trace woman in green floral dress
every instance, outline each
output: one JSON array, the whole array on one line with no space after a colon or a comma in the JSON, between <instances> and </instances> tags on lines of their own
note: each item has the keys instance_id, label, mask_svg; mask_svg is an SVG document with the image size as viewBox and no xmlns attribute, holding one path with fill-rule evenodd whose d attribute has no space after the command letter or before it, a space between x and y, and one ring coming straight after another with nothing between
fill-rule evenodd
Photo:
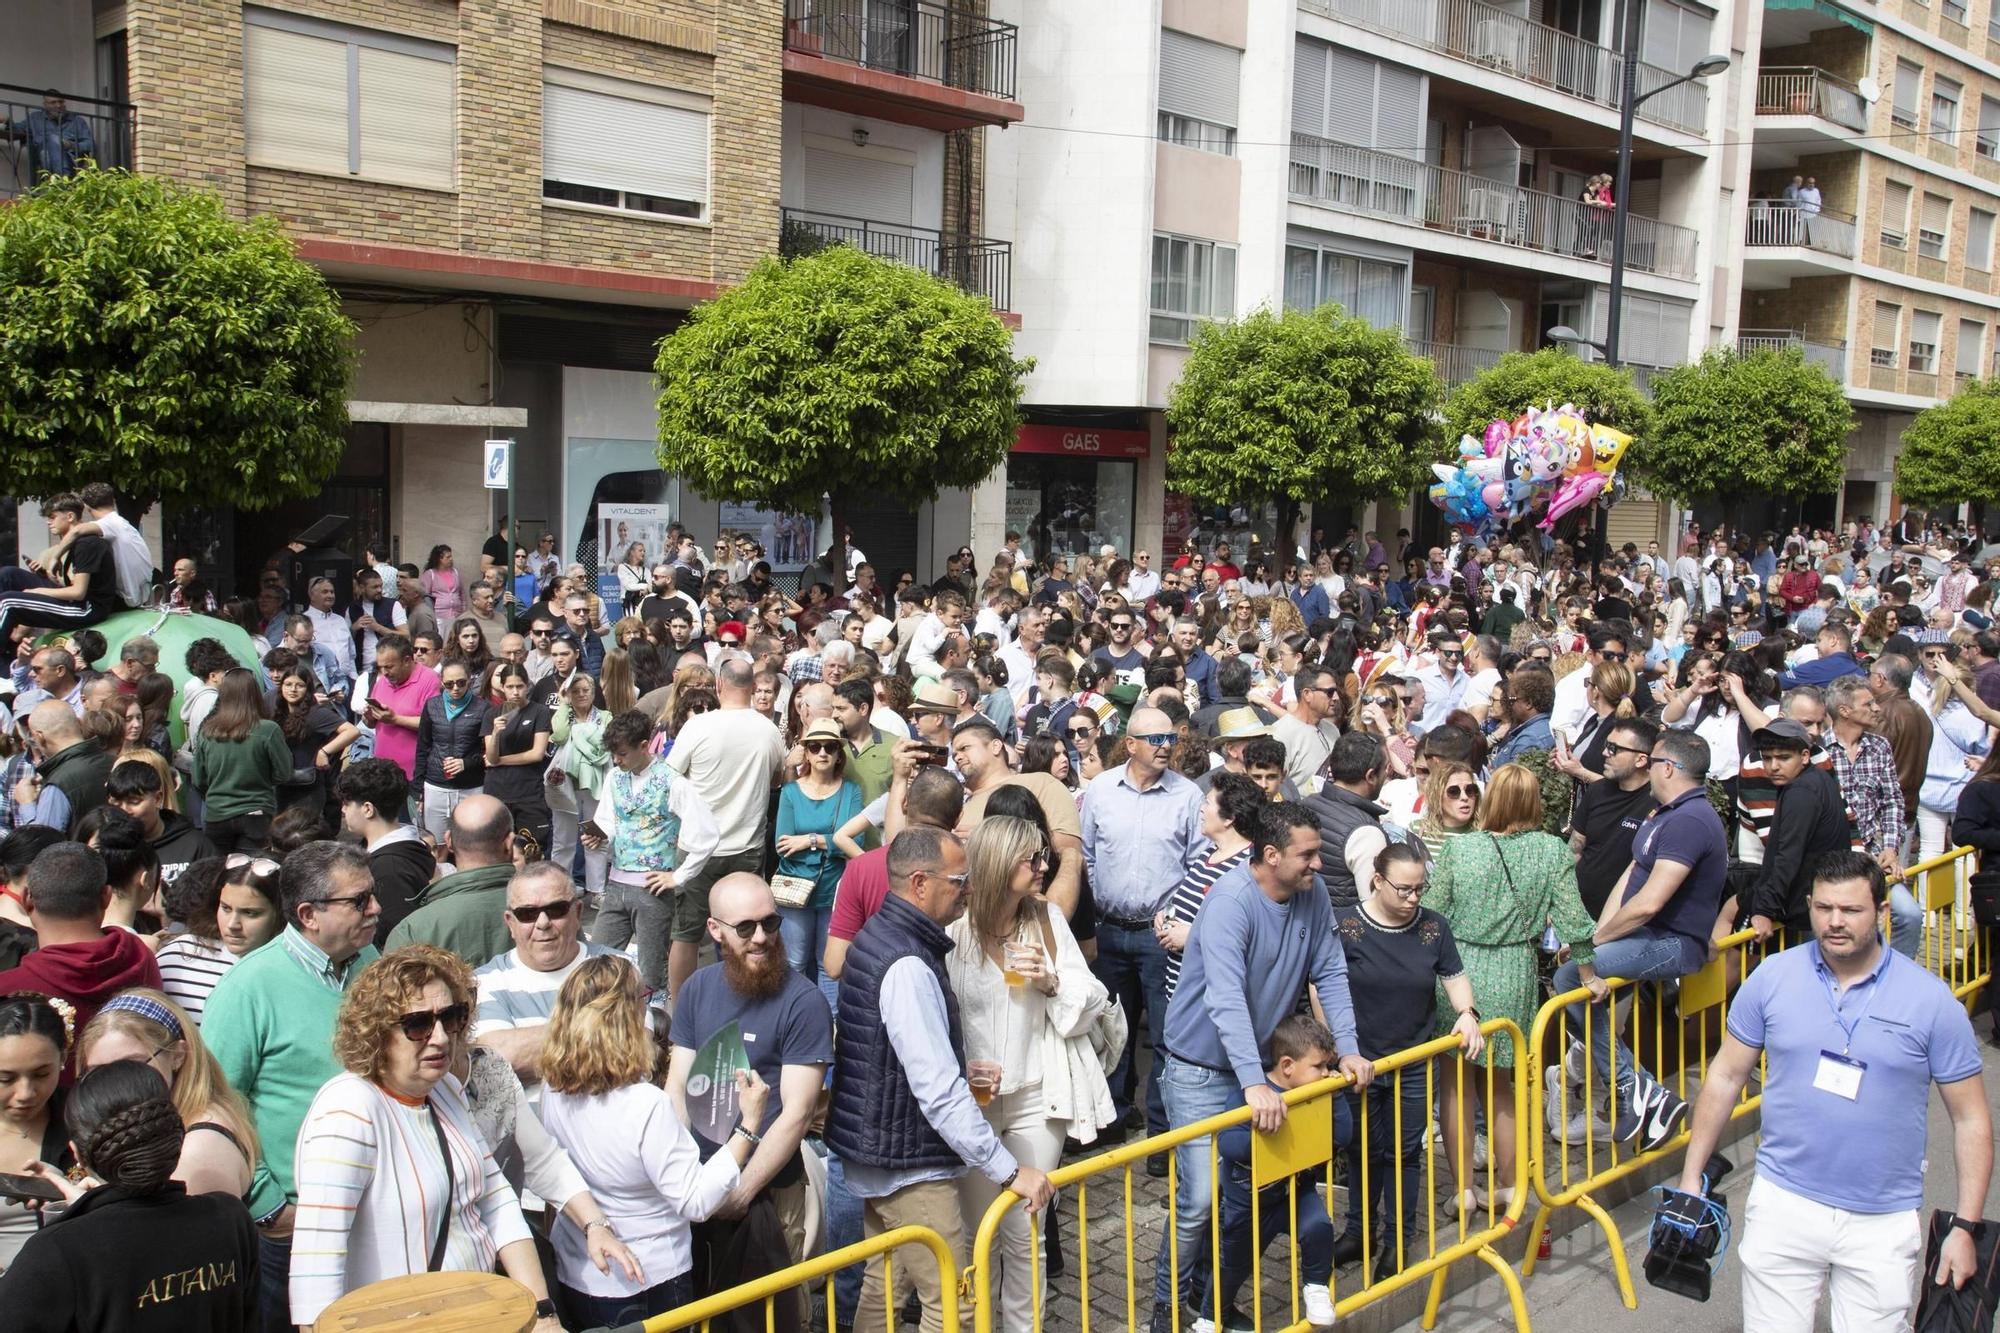
<instances>
[{"instance_id":1,"label":"woman in green floral dress","mask_svg":"<svg viewBox=\"0 0 2000 1333\"><path fill-rule=\"evenodd\" d=\"M1573 859L1565 842L1541 830L1543 813L1540 783L1528 768L1509 763L1494 771L1479 812L1478 830L1447 840L1440 849L1425 903L1451 925L1482 1019L1510 1018L1527 1035L1542 1000L1537 973L1537 947L1550 924L1588 980L1595 924L1578 897ZM1495 1034L1488 1047L1492 1064L1492 1104L1485 1108L1494 1178L1493 1209L1505 1209L1517 1180L1511 1095L1517 1054L1508 1036ZM1458 1204L1462 1213L1488 1203L1472 1180L1470 1108L1459 1105L1456 1077L1446 1075L1441 1122L1459 1186ZM1483 1069L1464 1078L1468 1101L1481 1096L1487 1078ZM1441 1002L1440 1014L1456 1017L1451 1005Z\"/></svg>"}]
</instances>

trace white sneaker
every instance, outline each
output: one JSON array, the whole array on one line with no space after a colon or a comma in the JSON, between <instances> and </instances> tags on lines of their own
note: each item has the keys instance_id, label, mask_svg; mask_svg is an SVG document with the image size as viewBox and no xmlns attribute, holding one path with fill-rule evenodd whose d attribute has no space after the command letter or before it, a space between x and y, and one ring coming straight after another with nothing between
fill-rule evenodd
<instances>
[{"instance_id":1,"label":"white sneaker","mask_svg":"<svg viewBox=\"0 0 2000 1333\"><path fill-rule=\"evenodd\" d=\"M1332 1327L1336 1321L1335 1306L1327 1284L1308 1283L1303 1288L1303 1300L1306 1322L1313 1327Z\"/></svg>"},{"instance_id":2,"label":"white sneaker","mask_svg":"<svg viewBox=\"0 0 2000 1333\"><path fill-rule=\"evenodd\" d=\"M1202 1317L1194 1320L1188 1327L1188 1333L1215 1333L1215 1325L1213 1319L1206 1317Z\"/></svg>"},{"instance_id":3,"label":"white sneaker","mask_svg":"<svg viewBox=\"0 0 2000 1333\"><path fill-rule=\"evenodd\" d=\"M1581 1041L1572 1040L1565 1054L1562 1066L1565 1076L1572 1085L1580 1087L1585 1084L1589 1056L1586 1048Z\"/></svg>"},{"instance_id":4,"label":"white sneaker","mask_svg":"<svg viewBox=\"0 0 2000 1333\"><path fill-rule=\"evenodd\" d=\"M1612 1126L1597 1116L1578 1109L1560 1130L1552 1133L1552 1137L1566 1147L1580 1147L1592 1139L1607 1143L1612 1137Z\"/></svg>"},{"instance_id":5,"label":"white sneaker","mask_svg":"<svg viewBox=\"0 0 2000 1333\"><path fill-rule=\"evenodd\" d=\"M1484 1169L1489 1162L1490 1148L1487 1136L1483 1133L1476 1133L1471 1154L1471 1164L1474 1169Z\"/></svg>"}]
</instances>

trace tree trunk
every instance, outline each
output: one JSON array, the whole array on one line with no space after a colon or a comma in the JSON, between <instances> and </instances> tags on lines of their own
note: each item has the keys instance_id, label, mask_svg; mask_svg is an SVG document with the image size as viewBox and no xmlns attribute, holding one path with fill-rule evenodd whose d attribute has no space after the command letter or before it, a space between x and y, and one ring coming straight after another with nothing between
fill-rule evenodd
<instances>
[{"instance_id":1,"label":"tree trunk","mask_svg":"<svg viewBox=\"0 0 2000 1333\"><path fill-rule=\"evenodd\" d=\"M1279 560L1275 572L1280 580L1296 559L1295 546L1292 538L1301 506L1300 502L1289 497L1279 497L1276 502L1277 520L1277 530L1273 548Z\"/></svg>"},{"instance_id":2,"label":"tree trunk","mask_svg":"<svg viewBox=\"0 0 2000 1333\"><path fill-rule=\"evenodd\" d=\"M833 595L838 596L845 591L848 560L847 553L848 526L847 517L847 498L844 491L836 489L829 492L829 508L832 532L824 548L830 552L831 572L837 582ZM894 607L884 608L885 613L894 616Z\"/></svg>"}]
</instances>

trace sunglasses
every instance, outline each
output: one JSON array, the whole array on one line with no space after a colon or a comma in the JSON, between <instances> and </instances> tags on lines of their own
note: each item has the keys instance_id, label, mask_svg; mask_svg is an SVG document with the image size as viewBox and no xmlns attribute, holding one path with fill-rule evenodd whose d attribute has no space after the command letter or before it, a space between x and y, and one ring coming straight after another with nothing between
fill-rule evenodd
<instances>
[{"instance_id":1,"label":"sunglasses","mask_svg":"<svg viewBox=\"0 0 2000 1333\"><path fill-rule=\"evenodd\" d=\"M1614 742L1606 741L1601 750L1606 756L1611 757L1621 754L1644 755L1650 756L1650 751L1642 748L1620 745Z\"/></svg>"},{"instance_id":2,"label":"sunglasses","mask_svg":"<svg viewBox=\"0 0 2000 1333\"><path fill-rule=\"evenodd\" d=\"M1607 650L1600 653L1601 660L1607 662L1624 663L1627 659L1627 653L1623 651L1613 651Z\"/></svg>"},{"instance_id":3,"label":"sunglasses","mask_svg":"<svg viewBox=\"0 0 2000 1333\"><path fill-rule=\"evenodd\" d=\"M1073 740L1085 739L1096 734L1096 728L1089 726L1078 726L1067 729L1066 735Z\"/></svg>"},{"instance_id":4,"label":"sunglasses","mask_svg":"<svg viewBox=\"0 0 2000 1333\"><path fill-rule=\"evenodd\" d=\"M406 1039L415 1044L427 1043L438 1024L442 1024L448 1034L455 1037L464 1031L471 1013L466 1003L455 1003L439 1010L406 1013L396 1021Z\"/></svg>"},{"instance_id":5,"label":"sunglasses","mask_svg":"<svg viewBox=\"0 0 2000 1333\"><path fill-rule=\"evenodd\" d=\"M1140 742L1155 748L1164 748L1170 746L1176 738L1173 733L1150 733L1144 734L1132 733L1128 735L1128 740Z\"/></svg>"},{"instance_id":6,"label":"sunglasses","mask_svg":"<svg viewBox=\"0 0 2000 1333\"><path fill-rule=\"evenodd\" d=\"M1391 708L1397 706L1398 702L1395 696L1387 695L1380 696L1369 696L1364 702L1384 708Z\"/></svg>"},{"instance_id":7,"label":"sunglasses","mask_svg":"<svg viewBox=\"0 0 2000 1333\"><path fill-rule=\"evenodd\" d=\"M454 678L441 681L441 688L448 691L455 691L467 688L469 684L469 680L465 678Z\"/></svg>"},{"instance_id":8,"label":"sunglasses","mask_svg":"<svg viewBox=\"0 0 2000 1333\"><path fill-rule=\"evenodd\" d=\"M577 905L576 899L564 899L541 904L534 904L508 909L508 914L517 922L524 925L534 925L544 914L552 922L565 920Z\"/></svg>"},{"instance_id":9,"label":"sunglasses","mask_svg":"<svg viewBox=\"0 0 2000 1333\"><path fill-rule=\"evenodd\" d=\"M1480 795L1480 787L1476 784L1454 784L1446 786L1444 793L1447 798L1455 800L1470 798L1476 801Z\"/></svg>"},{"instance_id":10,"label":"sunglasses","mask_svg":"<svg viewBox=\"0 0 2000 1333\"><path fill-rule=\"evenodd\" d=\"M232 872L248 866L254 875L265 876L277 874L281 868L279 862L271 858L254 857L246 853L232 853L225 861L225 872Z\"/></svg>"},{"instance_id":11,"label":"sunglasses","mask_svg":"<svg viewBox=\"0 0 2000 1333\"><path fill-rule=\"evenodd\" d=\"M1547 654L1531 654L1528 660L1544 664L1548 664L1552 662L1552 657Z\"/></svg>"},{"instance_id":12,"label":"sunglasses","mask_svg":"<svg viewBox=\"0 0 2000 1333\"><path fill-rule=\"evenodd\" d=\"M716 924L734 932L740 941L748 942L760 929L768 939L778 938L782 923L780 915L773 914L765 917L732 922L716 921Z\"/></svg>"},{"instance_id":13,"label":"sunglasses","mask_svg":"<svg viewBox=\"0 0 2000 1333\"><path fill-rule=\"evenodd\" d=\"M376 893L372 889L359 894L324 898L310 901L319 906L330 906L340 904L349 904L354 906L357 911L361 911L362 905L376 898Z\"/></svg>"},{"instance_id":14,"label":"sunglasses","mask_svg":"<svg viewBox=\"0 0 2000 1333\"><path fill-rule=\"evenodd\" d=\"M806 741L803 747L806 752L814 754L831 754L838 753L841 747L840 742L823 740Z\"/></svg>"}]
</instances>

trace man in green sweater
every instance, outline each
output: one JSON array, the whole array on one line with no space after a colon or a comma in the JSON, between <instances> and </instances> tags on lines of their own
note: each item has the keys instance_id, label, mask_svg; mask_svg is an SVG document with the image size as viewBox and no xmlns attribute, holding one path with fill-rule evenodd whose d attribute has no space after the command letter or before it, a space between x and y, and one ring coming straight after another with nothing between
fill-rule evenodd
<instances>
[{"instance_id":1,"label":"man in green sweater","mask_svg":"<svg viewBox=\"0 0 2000 1333\"><path fill-rule=\"evenodd\" d=\"M288 1283L294 1206L293 1155L300 1126L319 1088L341 1070L331 1050L335 1019L344 993L378 953L371 943L379 916L365 851L330 841L316 841L287 857L279 879L286 926L276 938L243 958L217 984L204 1010L202 1035L230 1082L250 1105L262 1151L246 1203L259 1231L263 1328L290 1327Z\"/></svg>"},{"instance_id":2,"label":"man in green sweater","mask_svg":"<svg viewBox=\"0 0 2000 1333\"><path fill-rule=\"evenodd\" d=\"M506 805L493 796L477 795L463 798L450 815L448 843L455 872L427 886L416 896L414 909L391 929L385 945L390 951L414 943L431 944L453 952L475 969L514 947L505 920L507 885L515 870L512 817Z\"/></svg>"}]
</instances>

